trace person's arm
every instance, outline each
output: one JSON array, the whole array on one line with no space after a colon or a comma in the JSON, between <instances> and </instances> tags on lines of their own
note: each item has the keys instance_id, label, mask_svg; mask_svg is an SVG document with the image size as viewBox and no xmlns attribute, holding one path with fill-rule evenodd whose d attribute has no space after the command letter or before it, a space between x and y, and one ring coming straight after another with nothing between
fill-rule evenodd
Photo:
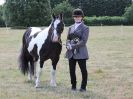
<instances>
[{"instance_id":1,"label":"person's arm","mask_svg":"<svg viewBox=\"0 0 133 99\"><path fill-rule=\"evenodd\" d=\"M89 28L87 27L85 27L84 31L83 29L83 34L80 41L76 44L71 44L72 49L75 49L80 47L85 46L86 43L88 39L89 35Z\"/></svg>"}]
</instances>

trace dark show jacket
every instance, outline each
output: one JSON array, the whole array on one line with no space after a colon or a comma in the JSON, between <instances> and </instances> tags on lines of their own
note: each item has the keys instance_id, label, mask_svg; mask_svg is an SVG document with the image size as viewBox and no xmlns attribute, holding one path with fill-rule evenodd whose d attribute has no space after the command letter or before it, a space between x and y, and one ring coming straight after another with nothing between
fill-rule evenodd
<instances>
[{"instance_id":1,"label":"dark show jacket","mask_svg":"<svg viewBox=\"0 0 133 99\"><path fill-rule=\"evenodd\" d=\"M76 29L75 31L75 26L73 25L69 27L69 29L67 37L66 46L69 42L71 44L72 48L72 50L67 50L65 57L69 59L73 57L73 59L88 59L89 57L87 48L86 44L89 36L89 30L88 26L87 26L82 22ZM71 41L71 40L69 36L70 35L73 34L78 35L78 37L80 37L79 43L78 41L76 44L72 44ZM77 49L77 53L75 55L74 53L74 49Z\"/></svg>"}]
</instances>

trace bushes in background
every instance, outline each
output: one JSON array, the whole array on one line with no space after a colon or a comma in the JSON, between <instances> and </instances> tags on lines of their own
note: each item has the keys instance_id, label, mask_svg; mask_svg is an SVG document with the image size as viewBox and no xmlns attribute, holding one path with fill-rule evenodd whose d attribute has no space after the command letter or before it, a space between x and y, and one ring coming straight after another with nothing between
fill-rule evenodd
<instances>
[{"instance_id":1,"label":"bushes in background","mask_svg":"<svg viewBox=\"0 0 133 99\"><path fill-rule=\"evenodd\" d=\"M9 26L13 26L11 27L18 26L22 26L26 27L33 26L39 26L48 25L50 23L51 15L50 17L51 13L51 9L50 2L49 0L6 0L6 3L4 5L4 15L5 23Z\"/></svg>"},{"instance_id":2,"label":"bushes in background","mask_svg":"<svg viewBox=\"0 0 133 99\"><path fill-rule=\"evenodd\" d=\"M95 17L85 17L84 20L87 25L133 25L133 3L130 7L126 8L125 12L123 16L111 16L113 17L109 16Z\"/></svg>"},{"instance_id":3,"label":"bushes in background","mask_svg":"<svg viewBox=\"0 0 133 99\"><path fill-rule=\"evenodd\" d=\"M5 27L5 23L2 17L0 15L0 27Z\"/></svg>"},{"instance_id":4,"label":"bushes in background","mask_svg":"<svg viewBox=\"0 0 133 99\"><path fill-rule=\"evenodd\" d=\"M108 16L105 16L101 17L86 17L84 18L84 22L88 25L128 25L128 22L126 18L124 17L115 16L113 17Z\"/></svg>"},{"instance_id":5,"label":"bushes in background","mask_svg":"<svg viewBox=\"0 0 133 99\"><path fill-rule=\"evenodd\" d=\"M124 16L128 21L128 23L133 25L133 3L130 7L126 8L126 12L125 12Z\"/></svg>"},{"instance_id":6,"label":"bushes in background","mask_svg":"<svg viewBox=\"0 0 133 99\"><path fill-rule=\"evenodd\" d=\"M57 6L53 8L53 12L54 14L58 14L63 13L63 17L65 25L67 25L67 26L72 24L73 22L72 16L72 12L74 8L67 2L69 1L63 1L62 3L55 5Z\"/></svg>"},{"instance_id":7,"label":"bushes in background","mask_svg":"<svg viewBox=\"0 0 133 99\"><path fill-rule=\"evenodd\" d=\"M5 25L5 23L3 17L3 8L4 7L0 6L0 27L4 27Z\"/></svg>"},{"instance_id":8,"label":"bushes in background","mask_svg":"<svg viewBox=\"0 0 133 99\"><path fill-rule=\"evenodd\" d=\"M118 1L112 0L101 0L103 1L95 0L71 0L39 0L41 1L35 0L11 0L7 0L7 2L2 6L0 6L0 27L5 26L5 24L8 26L23 28L31 26L45 26L49 24L51 20L51 19L50 15L53 13L57 14L62 13L64 14L64 21L66 26L68 26L74 23L74 21L72 18L72 10L77 7L82 8L86 16L84 19L84 22L88 25L133 25L133 3L129 8L128 6L131 4L131 0L126 0L128 1L122 0L123 1L119 0ZM121 7L122 7L121 11L116 8ZM124 13L124 15L122 16L117 16L117 14L121 15ZM105 9L106 11L102 10L101 7ZM96 6L92 6L93 4L98 5ZM125 11L125 14L124 11L125 7L127 7ZM88 13L88 11L90 11L93 13ZM91 3L91 6L87 6L88 4L90 5ZM110 14L112 13L118 13L116 14ZM122 6L123 4L126 6ZM87 15L89 16L91 17L87 17ZM122 5L121 6L117 6L120 5ZM96 10L93 9L96 8ZM104 7L103 5L104 3ZM107 5L107 9L106 7ZM3 13L4 11L4 15Z\"/></svg>"}]
</instances>

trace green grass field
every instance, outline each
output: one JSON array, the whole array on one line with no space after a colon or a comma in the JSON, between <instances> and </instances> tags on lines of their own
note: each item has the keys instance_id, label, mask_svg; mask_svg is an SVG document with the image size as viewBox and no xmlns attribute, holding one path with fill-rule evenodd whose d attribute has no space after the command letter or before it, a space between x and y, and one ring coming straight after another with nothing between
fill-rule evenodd
<instances>
[{"instance_id":1,"label":"green grass field","mask_svg":"<svg viewBox=\"0 0 133 99\"><path fill-rule=\"evenodd\" d=\"M88 79L87 92L83 93L77 91L72 93L71 89L69 74L68 61L64 57L66 50L64 46L62 51L60 60L57 67L57 87L54 88L50 86L49 81L50 83L50 74L51 62L48 60L45 64L41 78L41 83L44 88L36 89L34 86L34 82L29 82L26 76L22 75L18 68L17 58L19 54L20 50L22 36L25 30L15 30L10 29L0 28L0 99L133 99L133 26L106 26L102 27L99 26L95 27L90 27L90 35L89 40L87 44L89 50L90 58L87 62L88 75ZM78 89L80 88L81 78L81 73L79 68L77 64L76 74L77 74ZM64 28L66 29L62 35L62 40L65 44L66 35L68 28Z\"/></svg>"}]
</instances>

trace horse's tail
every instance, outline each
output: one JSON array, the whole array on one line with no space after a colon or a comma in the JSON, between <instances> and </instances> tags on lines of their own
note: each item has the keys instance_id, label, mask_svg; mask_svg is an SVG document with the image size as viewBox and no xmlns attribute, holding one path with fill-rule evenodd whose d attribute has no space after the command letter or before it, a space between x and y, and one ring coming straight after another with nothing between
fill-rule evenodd
<instances>
[{"instance_id":1,"label":"horse's tail","mask_svg":"<svg viewBox=\"0 0 133 99\"><path fill-rule=\"evenodd\" d=\"M25 76L26 72L27 74L29 70L29 63L28 65L29 62L25 54L26 54L26 48L25 50L24 46L22 46L21 51L19 57L19 67L21 71Z\"/></svg>"},{"instance_id":2,"label":"horse's tail","mask_svg":"<svg viewBox=\"0 0 133 99\"><path fill-rule=\"evenodd\" d=\"M29 53L26 47L26 43L25 36L24 34L23 39L21 50L18 61L19 61L19 67L21 71L24 75L28 73L29 69ZM25 32L25 34L26 34L26 33Z\"/></svg>"}]
</instances>

